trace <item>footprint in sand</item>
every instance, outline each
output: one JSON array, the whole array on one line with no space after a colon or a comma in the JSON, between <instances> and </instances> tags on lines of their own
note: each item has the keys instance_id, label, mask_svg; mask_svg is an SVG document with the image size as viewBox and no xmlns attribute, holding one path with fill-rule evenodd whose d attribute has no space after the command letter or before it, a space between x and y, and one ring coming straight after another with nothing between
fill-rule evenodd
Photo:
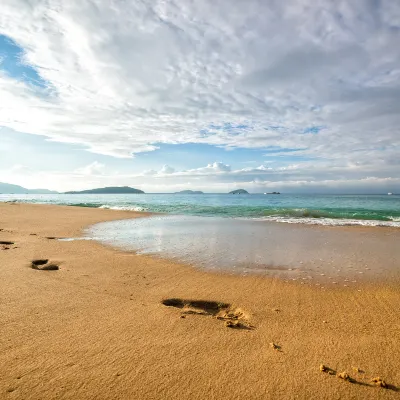
<instances>
[{"instance_id":1,"label":"footprint in sand","mask_svg":"<svg viewBox=\"0 0 400 400\"><path fill-rule=\"evenodd\" d=\"M49 260L47 259L36 259L31 261L31 268L37 270L41 270L50 271L59 270L59 266L57 264L53 263L49 263Z\"/></svg>"},{"instance_id":2,"label":"footprint in sand","mask_svg":"<svg viewBox=\"0 0 400 400\"><path fill-rule=\"evenodd\" d=\"M10 248L9 246L13 245L15 243L11 241L0 241L0 250L9 250Z\"/></svg>"},{"instance_id":3,"label":"footprint in sand","mask_svg":"<svg viewBox=\"0 0 400 400\"><path fill-rule=\"evenodd\" d=\"M202 300L191 300L175 298L171 298L162 300L162 304L169 307L173 307L181 309L181 316L190 315L190 314L197 315L211 316L217 319L225 321L225 326L229 328L250 330L255 328L247 321L247 316L245 312L239 308L232 308L230 304L221 302Z\"/></svg>"},{"instance_id":4,"label":"footprint in sand","mask_svg":"<svg viewBox=\"0 0 400 400\"><path fill-rule=\"evenodd\" d=\"M14 243L15 242L9 241L0 241L0 245L13 245Z\"/></svg>"}]
</instances>

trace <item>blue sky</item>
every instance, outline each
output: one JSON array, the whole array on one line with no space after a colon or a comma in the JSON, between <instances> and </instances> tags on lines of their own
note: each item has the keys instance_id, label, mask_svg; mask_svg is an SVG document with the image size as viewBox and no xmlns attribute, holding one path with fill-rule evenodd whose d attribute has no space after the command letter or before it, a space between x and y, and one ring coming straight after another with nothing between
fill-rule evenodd
<instances>
[{"instance_id":1,"label":"blue sky","mask_svg":"<svg viewBox=\"0 0 400 400\"><path fill-rule=\"evenodd\" d=\"M111 169L127 173L140 173L145 170L153 169L160 170L165 164L172 165L179 170L203 167L211 160L219 160L224 163L240 168L252 165L257 166L265 162L265 154L269 152L276 163L283 164L296 158L289 155L280 158L276 153L276 149L263 150L253 149L235 149L229 150L204 144L183 144L169 145L157 143L158 149L150 152L139 153L133 158L120 158L88 152L85 146L48 141L45 136L34 135L12 131L8 129L2 129L2 144L0 150L0 168L5 168L16 160L14 151L18 148L18 154L26 167L44 169L51 165L59 164L59 170L67 172L94 162L102 163Z\"/></svg>"},{"instance_id":2,"label":"blue sky","mask_svg":"<svg viewBox=\"0 0 400 400\"><path fill-rule=\"evenodd\" d=\"M153 192L165 192L188 188L220 193L240 186L252 192L275 190L290 192L400 192L400 3L388 0L376 2L320 1L310 6L300 1L279 2L251 0L246 3L208 0L182 3L175 0L131 2L129 6L105 1L44 1L6 0L0 3L0 158L0 181L18 184L31 188L40 186L61 191L111 185L129 185Z\"/></svg>"},{"instance_id":3,"label":"blue sky","mask_svg":"<svg viewBox=\"0 0 400 400\"><path fill-rule=\"evenodd\" d=\"M14 42L11 38L6 35L0 35L0 55L2 72L14 79L18 80L22 80L32 85L44 88L46 87L46 83L42 78L36 69L27 62L25 62L24 57L25 53L24 49Z\"/></svg>"}]
</instances>

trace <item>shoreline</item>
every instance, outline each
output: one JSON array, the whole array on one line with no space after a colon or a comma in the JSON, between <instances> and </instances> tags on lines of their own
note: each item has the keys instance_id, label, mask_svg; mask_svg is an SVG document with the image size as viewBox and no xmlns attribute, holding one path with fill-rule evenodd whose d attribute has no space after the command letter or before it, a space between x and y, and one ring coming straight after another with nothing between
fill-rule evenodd
<instances>
[{"instance_id":1,"label":"shoreline","mask_svg":"<svg viewBox=\"0 0 400 400\"><path fill-rule=\"evenodd\" d=\"M296 281L306 285L327 286L336 285L345 287L354 286L358 282L383 283L400 281L400 270L396 260L400 258L400 231L389 228L376 230L365 227L341 229L341 227L324 227L305 225L290 225L252 220L215 217L205 217L181 215L151 215L146 219L118 220L97 224L85 229L85 236L117 249L148 255L160 259L177 261L208 272L242 275L247 274L254 274L266 277L276 276L285 281Z\"/></svg>"},{"instance_id":2,"label":"shoreline","mask_svg":"<svg viewBox=\"0 0 400 400\"><path fill-rule=\"evenodd\" d=\"M82 240L62 242L45 237L81 237L84 228L95 223L151 215L146 213L60 206L0 203L0 241L14 241L15 247L0 252L0 277L3 289L0 316L4 322L0 351L1 378L0 391L2 397L11 399L60 398L92 398L191 399L290 398L313 399L340 396L344 398L397 398L400 384L400 373L397 359L400 349L400 326L396 317L400 304L400 289L398 284L361 285L361 290L334 288L324 291L272 278L209 273L169 260L120 251L93 241ZM228 304L253 329L231 329L218 319L200 312L181 314L181 308L163 306L162 301L171 298L211 301ZM61 268L57 271L43 271L30 269L30 261L41 258L49 259ZM360 384L353 384L318 371L321 363L339 372L345 371ZM378 375L394 386L387 390L372 385L370 379ZM278 351L269 344L274 342L283 351ZM357 367L366 373L355 372L352 367Z\"/></svg>"}]
</instances>

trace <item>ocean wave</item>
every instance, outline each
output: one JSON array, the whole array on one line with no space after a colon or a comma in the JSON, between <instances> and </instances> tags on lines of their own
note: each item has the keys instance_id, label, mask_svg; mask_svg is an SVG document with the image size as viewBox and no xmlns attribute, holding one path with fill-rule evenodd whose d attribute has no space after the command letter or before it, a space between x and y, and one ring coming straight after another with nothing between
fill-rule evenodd
<instances>
[{"instance_id":1,"label":"ocean wave","mask_svg":"<svg viewBox=\"0 0 400 400\"><path fill-rule=\"evenodd\" d=\"M61 202L58 204L63 205L79 207L95 208L99 208L101 205L102 204L94 203L89 203L85 202L79 203L65 203Z\"/></svg>"},{"instance_id":2,"label":"ocean wave","mask_svg":"<svg viewBox=\"0 0 400 400\"><path fill-rule=\"evenodd\" d=\"M143 207L135 205L124 206L112 205L97 203L89 203L83 202L85 203L64 203L66 204L61 203L61 204L66 205L78 207L96 208L103 209L117 210L124 211L137 211L135 212L147 211L147 209Z\"/></svg>"},{"instance_id":3,"label":"ocean wave","mask_svg":"<svg viewBox=\"0 0 400 400\"><path fill-rule=\"evenodd\" d=\"M362 220L394 221L394 217L386 215L384 211L360 210L331 209L320 210L320 209L297 208L288 208L284 209L264 210L264 217L279 217L292 218L333 219Z\"/></svg>"},{"instance_id":4,"label":"ocean wave","mask_svg":"<svg viewBox=\"0 0 400 400\"><path fill-rule=\"evenodd\" d=\"M256 219L261 218L273 220L280 222L313 224L326 225L343 225L384 226L393 226L397 227L400 222L400 218L396 213L379 210L372 210L360 209L354 210L336 208L324 209L298 208L266 208L262 206L222 206L191 204L130 204L126 205L98 204L94 206L104 209L143 212L150 212L175 214L230 217L233 218L249 218ZM85 204L85 206L93 206Z\"/></svg>"},{"instance_id":5,"label":"ocean wave","mask_svg":"<svg viewBox=\"0 0 400 400\"><path fill-rule=\"evenodd\" d=\"M258 218L258 220L266 221L270 221L282 223L297 224L317 225L328 226L360 226L383 227L389 227L400 228L400 221L386 221L378 220L356 219L349 219L327 218L286 217L282 216L270 216L268 217Z\"/></svg>"},{"instance_id":6,"label":"ocean wave","mask_svg":"<svg viewBox=\"0 0 400 400\"><path fill-rule=\"evenodd\" d=\"M147 211L147 209L143 207L139 206L114 206L106 205L102 205L98 208L105 209L115 210L126 211L133 211L140 212Z\"/></svg>"}]
</instances>

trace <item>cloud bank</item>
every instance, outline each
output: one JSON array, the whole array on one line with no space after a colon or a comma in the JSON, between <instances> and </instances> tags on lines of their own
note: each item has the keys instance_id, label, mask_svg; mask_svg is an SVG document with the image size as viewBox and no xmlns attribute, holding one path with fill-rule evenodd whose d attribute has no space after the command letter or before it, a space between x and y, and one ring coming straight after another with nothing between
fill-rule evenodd
<instances>
[{"instance_id":1,"label":"cloud bank","mask_svg":"<svg viewBox=\"0 0 400 400\"><path fill-rule=\"evenodd\" d=\"M323 167L309 163L301 166L294 164L283 167L274 168L264 165L252 168L232 169L229 165L219 162L211 163L204 167L186 170L177 170L165 164L160 170L147 170L140 173L122 173L118 171L109 171L105 165L96 161L84 167L79 168L69 173L54 170L37 172L21 165L15 165L3 174L12 182L31 188L41 185L51 189L60 191L73 190L80 190L105 186L130 186L138 188L150 193L163 192L167 193L187 189L200 190L213 193L225 193L234 189L243 188L252 193L260 193L277 190L288 193L349 193L360 194L367 193L383 193L391 191L399 192L400 186L400 177L387 177L382 174L375 176L372 171L357 167L347 168L338 166L334 168L328 164Z\"/></svg>"}]
</instances>

